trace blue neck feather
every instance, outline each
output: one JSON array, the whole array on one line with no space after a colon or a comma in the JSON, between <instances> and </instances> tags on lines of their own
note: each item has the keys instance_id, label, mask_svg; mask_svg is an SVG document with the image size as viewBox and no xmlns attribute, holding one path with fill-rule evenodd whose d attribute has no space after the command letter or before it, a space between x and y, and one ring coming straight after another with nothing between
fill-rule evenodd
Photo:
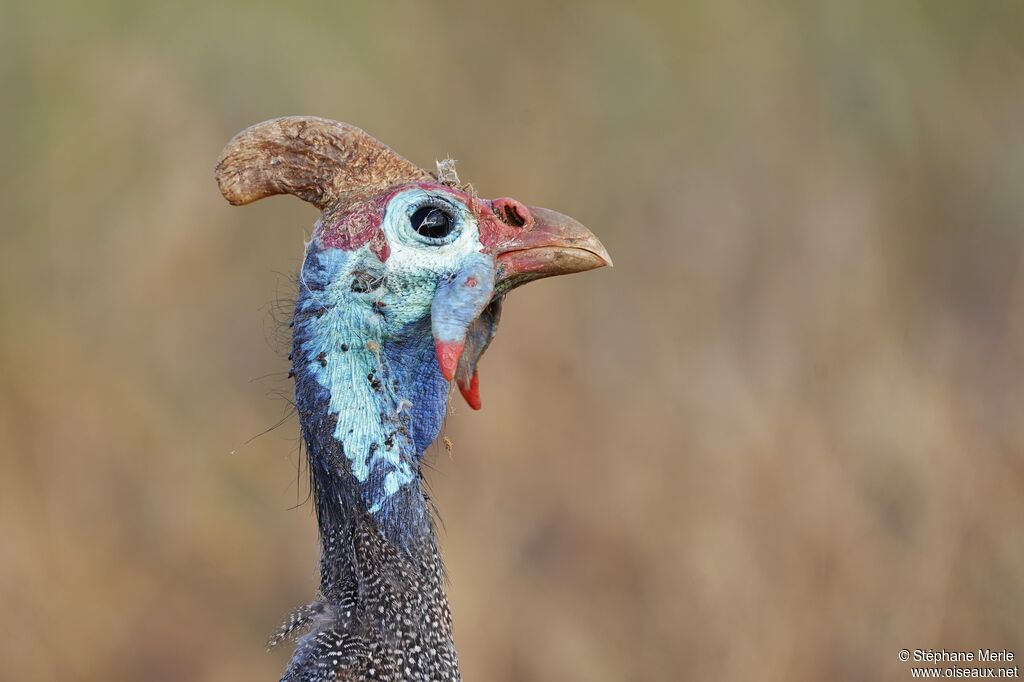
<instances>
[{"instance_id":1,"label":"blue neck feather","mask_svg":"<svg viewBox=\"0 0 1024 682\"><path fill-rule=\"evenodd\" d=\"M407 549L414 540L430 532L430 517L420 479L420 459L438 432L446 410L448 384L441 375L434 354L429 315L401 302L427 298L434 292L421 290L427 283L386 282L379 262L368 253L319 248L312 243L303 267L293 327L293 369L296 381L296 403L307 445L321 531L369 514L387 540Z\"/></svg>"}]
</instances>

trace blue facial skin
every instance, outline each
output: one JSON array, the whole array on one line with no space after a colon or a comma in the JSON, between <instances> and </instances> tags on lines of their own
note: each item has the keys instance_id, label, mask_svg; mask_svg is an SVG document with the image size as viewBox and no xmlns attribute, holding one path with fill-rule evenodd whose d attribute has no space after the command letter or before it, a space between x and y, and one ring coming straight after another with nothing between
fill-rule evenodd
<instances>
[{"instance_id":1,"label":"blue facial skin","mask_svg":"<svg viewBox=\"0 0 1024 682\"><path fill-rule=\"evenodd\" d=\"M436 361L435 349L429 326L424 320L407 326L395 340L385 345L384 350L387 362L400 386L405 387L404 395L411 403L409 410L411 417L410 429L415 453L420 457L435 439L439 431L445 414L449 385L442 375Z\"/></svg>"},{"instance_id":2,"label":"blue facial skin","mask_svg":"<svg viewBox=\"0 0 1024 682\"><path fill-rule=\"evenodd\" d=\"M457 273L440 281L432 303L432 328L434 336L438 339L449 342L463 340L470 325L476 319L491 300L495 275L493 259L481 253L473 253L465 257Z\"/></svg>"},{"instance_id":3,"label":"blue facial skin","mask_svg":"<svg viewBox=\"0 0 1024 682\"><path fill-rule=\"evenodd\" d=\"M309 452L321 524L332 523L333 516L369 513L390 542L405 547L429 527L429 515L420 485L419 460L436 437L445 415L449 385L438 369L431 330L430 303L437 289L437 278L398 273L385 276L382 264L366 249L349 252L337 249L323 249L313 242L303 267L293 327L293 369L296 381L296 404Z\"/></svg>"}]
</instances>

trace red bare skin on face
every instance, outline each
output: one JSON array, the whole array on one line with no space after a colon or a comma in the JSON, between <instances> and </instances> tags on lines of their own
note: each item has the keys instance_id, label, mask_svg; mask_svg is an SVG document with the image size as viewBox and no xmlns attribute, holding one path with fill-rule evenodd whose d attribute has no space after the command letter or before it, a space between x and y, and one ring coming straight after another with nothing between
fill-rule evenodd
<instances>
[{"instance_id":1,"label":"red bare skin on face","mask_svg":"<svg viewBox=\"0 0 1024 682\"><path fill-rule=\"evenodd\" d=\"M322 225L317 235L326 248L338 248L348 251L359 249L365 244L369 244L371 251L384 263L390 255L390 249L383 231L381 225L386 206L393 193L389 193L355 205L348 211Z\"/></svg>"},{"instance_id":2,"label":"red bare skin on face","mask_svg":"<svg viewBox=\"0 0 1024 682\"><path fill-rule=\"evenodd\" d=\"M455 188L435 183L415 183L394 188L383 194L357 204L337 217L333 217L322 226L317 235L325 247L353 251L368 243L371 250L383 263L390 256L390 249L381 226L388 203L398 193L409 188L418 188L426 191L447 194L466 205L477 221L480 242L484 246L483 253L494 253L496 248L511 241L524 230L530 229L534 223L534 219L528 207L514 199L500 198L492 201L481 199Z\"/></svg>"},{"instance_id":3,"label":"red bare skin on face","mask_svg":"<svg viewBox=\"0 0 1024 682\"><path fill-rule=\"evenodd\" d=\"M477 199L473 200L473 207L477 209L473 214L477 217L480 243L484 245L486 253L493 253L499 247L510 242L523 231L532 228L534 224L534 219L528 207L514 199L500 198L490 201Z\"/></svg>"}]
</instances>

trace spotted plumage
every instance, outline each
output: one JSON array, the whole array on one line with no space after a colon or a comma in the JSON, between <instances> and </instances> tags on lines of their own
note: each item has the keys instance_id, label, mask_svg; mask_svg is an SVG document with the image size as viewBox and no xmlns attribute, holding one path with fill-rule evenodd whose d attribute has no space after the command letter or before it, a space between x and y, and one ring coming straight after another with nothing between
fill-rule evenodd
<instances>
[{"instance_id":1,"label":"spotted plumage","mask_svg":"<svg viewBox=\"0 0 1024 682\"><path fill-rule=\"evenodd\" d=\"M423 488L421 459L437 436L446 411L450 382L454 382L472 408L480 409L478 362L495 334L505 294L514 287L541 277L593 269L611 263L601 245L585 228L565 216L505 198L487 201L460 184L450 161L441 166L437 180L355 127L322 119L293 116L256 125L237 135L226 147L215 173L222 192L231 203L244 204L272 194L291 193L322 209L300 271L289 376L295 379L296 405L308 457L320 538L320 584L315 600L293 612L270 641L270 647L292 638L297 642L282 682L460 680L444 572L436 541L430 500Z\"/></svg>"},{"instance_id":2,"label":"spotted plumage","mask_svg":"<svg viewBox=\"0 0 1024 682\"><path fill-rule=\"evenodd\" d=\"M299 638L293 658L283 678L289 682L331 680L460 680L458 665L452 634L452 622L444 590L444 571L432 532L415 542L407 553L387 541L375 528L372 520L365 518L345 523L346 527L322 531L321 585L317 601L296 611L274 638L278 640L293 634L298 627L309 631Z\"/></svg>"}]
</instances>

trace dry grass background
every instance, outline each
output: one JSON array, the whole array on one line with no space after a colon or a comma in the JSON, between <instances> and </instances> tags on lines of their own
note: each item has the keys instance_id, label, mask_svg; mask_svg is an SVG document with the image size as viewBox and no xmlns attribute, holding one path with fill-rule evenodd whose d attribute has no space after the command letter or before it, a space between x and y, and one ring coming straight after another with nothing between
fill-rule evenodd
<instances>
[{"instance_id":1,"label":"dry grass background","mask_svg":"<svg viewBox=\"0 0 1024 682\"><path fill-rule=\"evenodd\" d=\"M450 153L483 196L508 195L573 214L594 229L615 257L616 268L532 285L510 297L501 331L482 366L483 412L473 414L456 399L445 432L456 444L451 460L441 450L431 480L443 517L457 640L467 680L849 680L910 678L898 649L1007 647L1024 656L1024 394L1024 5L1018 2L538 2L217 3L15 2L0 7L3 153L0 157L0 614L0 680L275 680L289 652L263 653L263 641L285 614L312 594L316 556L313 519L296 471L295 419L248 443L286 414L286 362L275 346L270 302L287 298L314 210L291 199L232 209L217 194L211 167L224 142L241 127L279 114L310 113L357 123L422 165Z\"/></svg>"}]
</instances>

